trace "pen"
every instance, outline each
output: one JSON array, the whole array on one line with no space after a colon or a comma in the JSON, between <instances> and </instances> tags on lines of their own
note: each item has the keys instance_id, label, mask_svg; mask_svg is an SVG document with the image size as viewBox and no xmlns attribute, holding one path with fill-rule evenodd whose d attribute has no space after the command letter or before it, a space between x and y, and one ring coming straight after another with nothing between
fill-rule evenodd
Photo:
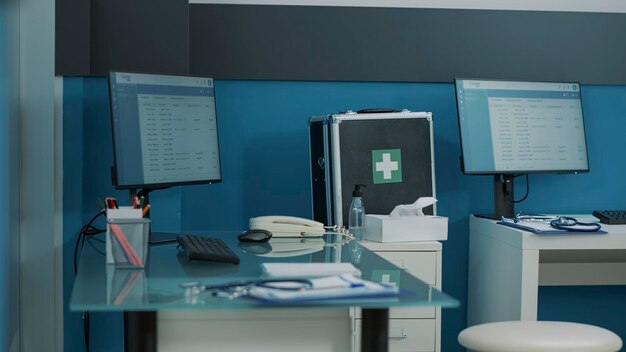
<instances>
[{"instance_id":1,"label":"pen","mask_svg":"<svg viewBox=\"0 0 626 352\"><path fill-rule=\"evenodd\" d=\"M134 266L143 266L141 261L132 247L128 241L127 237L124 234L118 225L110 223L109 225L112 231L129 260Z\"/></svg>"},{"instance_id":2,"label":"pen","mask_svg":"<svg viewBox=\"0 0 626 352\"><path fill-rule=\"evenodd\" d=\"M150 204L147 204L143 209L142 213L142 217L145 217L148 212L150 208Z\"/></svg>"},{"instance_id":3,"label":"pen","mask_svg":"<svg viewBox=\"0 0 626 352\"><path fill-rule=\"evenodd\" d=\"M117 209L118 207L117 200L114 198L108 197L104 199L107 207L107 209Z\"/></svg>"}]
</instances>

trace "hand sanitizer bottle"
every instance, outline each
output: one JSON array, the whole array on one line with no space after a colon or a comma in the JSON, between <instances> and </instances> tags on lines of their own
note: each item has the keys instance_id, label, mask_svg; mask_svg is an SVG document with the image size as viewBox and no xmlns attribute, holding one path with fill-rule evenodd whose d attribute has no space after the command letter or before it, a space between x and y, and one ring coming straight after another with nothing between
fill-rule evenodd
<instances>
[{"instance_id":1,"label":"hand sanitizer bottle","mask_svg":"<svg viewBox=\"0 0 626 352\"><path fill-rule=\"evenodd\" d=\"M361 240L363 238L364 224L364 217L365 211L363 202L362 198L362 194L361 187L367 187L362 184L355 184L355 188L352 194L352 199L349 210L349 217L348 228L350 232L354 235L357 240Z\"/></svg>"}]
</instances>

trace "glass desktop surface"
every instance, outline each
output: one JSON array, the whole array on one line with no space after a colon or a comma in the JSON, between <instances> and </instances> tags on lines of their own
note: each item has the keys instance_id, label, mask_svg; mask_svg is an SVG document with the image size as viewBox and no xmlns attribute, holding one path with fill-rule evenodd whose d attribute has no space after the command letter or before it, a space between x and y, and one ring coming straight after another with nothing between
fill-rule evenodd
<instances>
[{"instance_id":1,"label":"glass desktop surface","mask_svg":"<svg viewBox=\"0 0 626 352\"><path fill-rule=\"evenodd\" d=\"M144 270L130 269L115 269L113 265L106 265L104 242L90 240L86 241L80 260L70 302L70 311L133 311L251 309L273 307L342 307L385 308L405 306L428 306L457 307L459 302L418 279L353 241L346 243L338 235L324 235L325 244L302 242L298 239L274 239L267 245L243 245L237 241L237 232L216 233L202 233L208 236L220 238L240 257L240 265L195 260L189 262L177 249L177 243L150 246L147 265ZM209 285L261 279L261 264L270 262L301 263L350 262L361 271L363 279L378 281L384 276L390 278L407 294L397 298L359 298L291 303L269 303L243 297L232 299L214 296L209 292L194 294L189 290L182 288L181 284L196 282Z\"/></svg>"}]
</instances>

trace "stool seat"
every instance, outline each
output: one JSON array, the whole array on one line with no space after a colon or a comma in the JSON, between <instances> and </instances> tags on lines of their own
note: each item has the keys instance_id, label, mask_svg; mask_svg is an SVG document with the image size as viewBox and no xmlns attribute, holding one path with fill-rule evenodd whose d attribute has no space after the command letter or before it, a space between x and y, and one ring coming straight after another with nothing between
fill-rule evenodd
<instances>
[{"instance_id":1,"label":"stool seat","mask_svg":"<svg viewBox=\"0 0 626 352\"><path fill-rule=\"evenodd\" d=\"M459 334L458 340L461 345L471 350L485 352L618 352L622 346L622 341L619 336L606 329L590 325L566 322L540 321L509 321L483 324L467 328Z\"/></svg>"}]
</instances>

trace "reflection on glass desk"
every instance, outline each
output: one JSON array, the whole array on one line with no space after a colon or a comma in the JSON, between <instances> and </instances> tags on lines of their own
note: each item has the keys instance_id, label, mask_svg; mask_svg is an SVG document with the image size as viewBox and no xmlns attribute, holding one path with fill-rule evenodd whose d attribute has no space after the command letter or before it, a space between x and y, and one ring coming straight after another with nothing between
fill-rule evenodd
<instances>
[{"instance_id":1,"label":"reflection on glass desk","mask_svg":"<svg viewBox=\"0 0 626 352\"><path fill-rule=\"evenodd\" d=\"M240 265L202 261L189 261L177 251L176 244L150 246L148 262L144 270L115 269L105 263L104 244L93 241L84 247L70 302L70 311L96 311L153 312L171 310L187 311L196 310L241 310L272 307L360 307L364 308L364 325L367 311L384 311L383 317L386 321L387 308L406 306L428 306L455 307L459 303L445 294L421 281L355 242L347 242L337 236L327 235L324 243L319 239L293 239L291 243L271 240L267 245L255 244L257 248L240 244L237 239L238 232L208 233L223 240L241 259ZM396 298L330 300L292 303L265 303L246 298L228 299L216 297L208 293L192 295L180 285L193 282L211 285L260 279L261 273L261 264L269 262L303 263L344 262L351 263L361 271L363 279L377 281L386 275L396 277L400 289L409 294Z\"/></svg>"}]
</instances>

